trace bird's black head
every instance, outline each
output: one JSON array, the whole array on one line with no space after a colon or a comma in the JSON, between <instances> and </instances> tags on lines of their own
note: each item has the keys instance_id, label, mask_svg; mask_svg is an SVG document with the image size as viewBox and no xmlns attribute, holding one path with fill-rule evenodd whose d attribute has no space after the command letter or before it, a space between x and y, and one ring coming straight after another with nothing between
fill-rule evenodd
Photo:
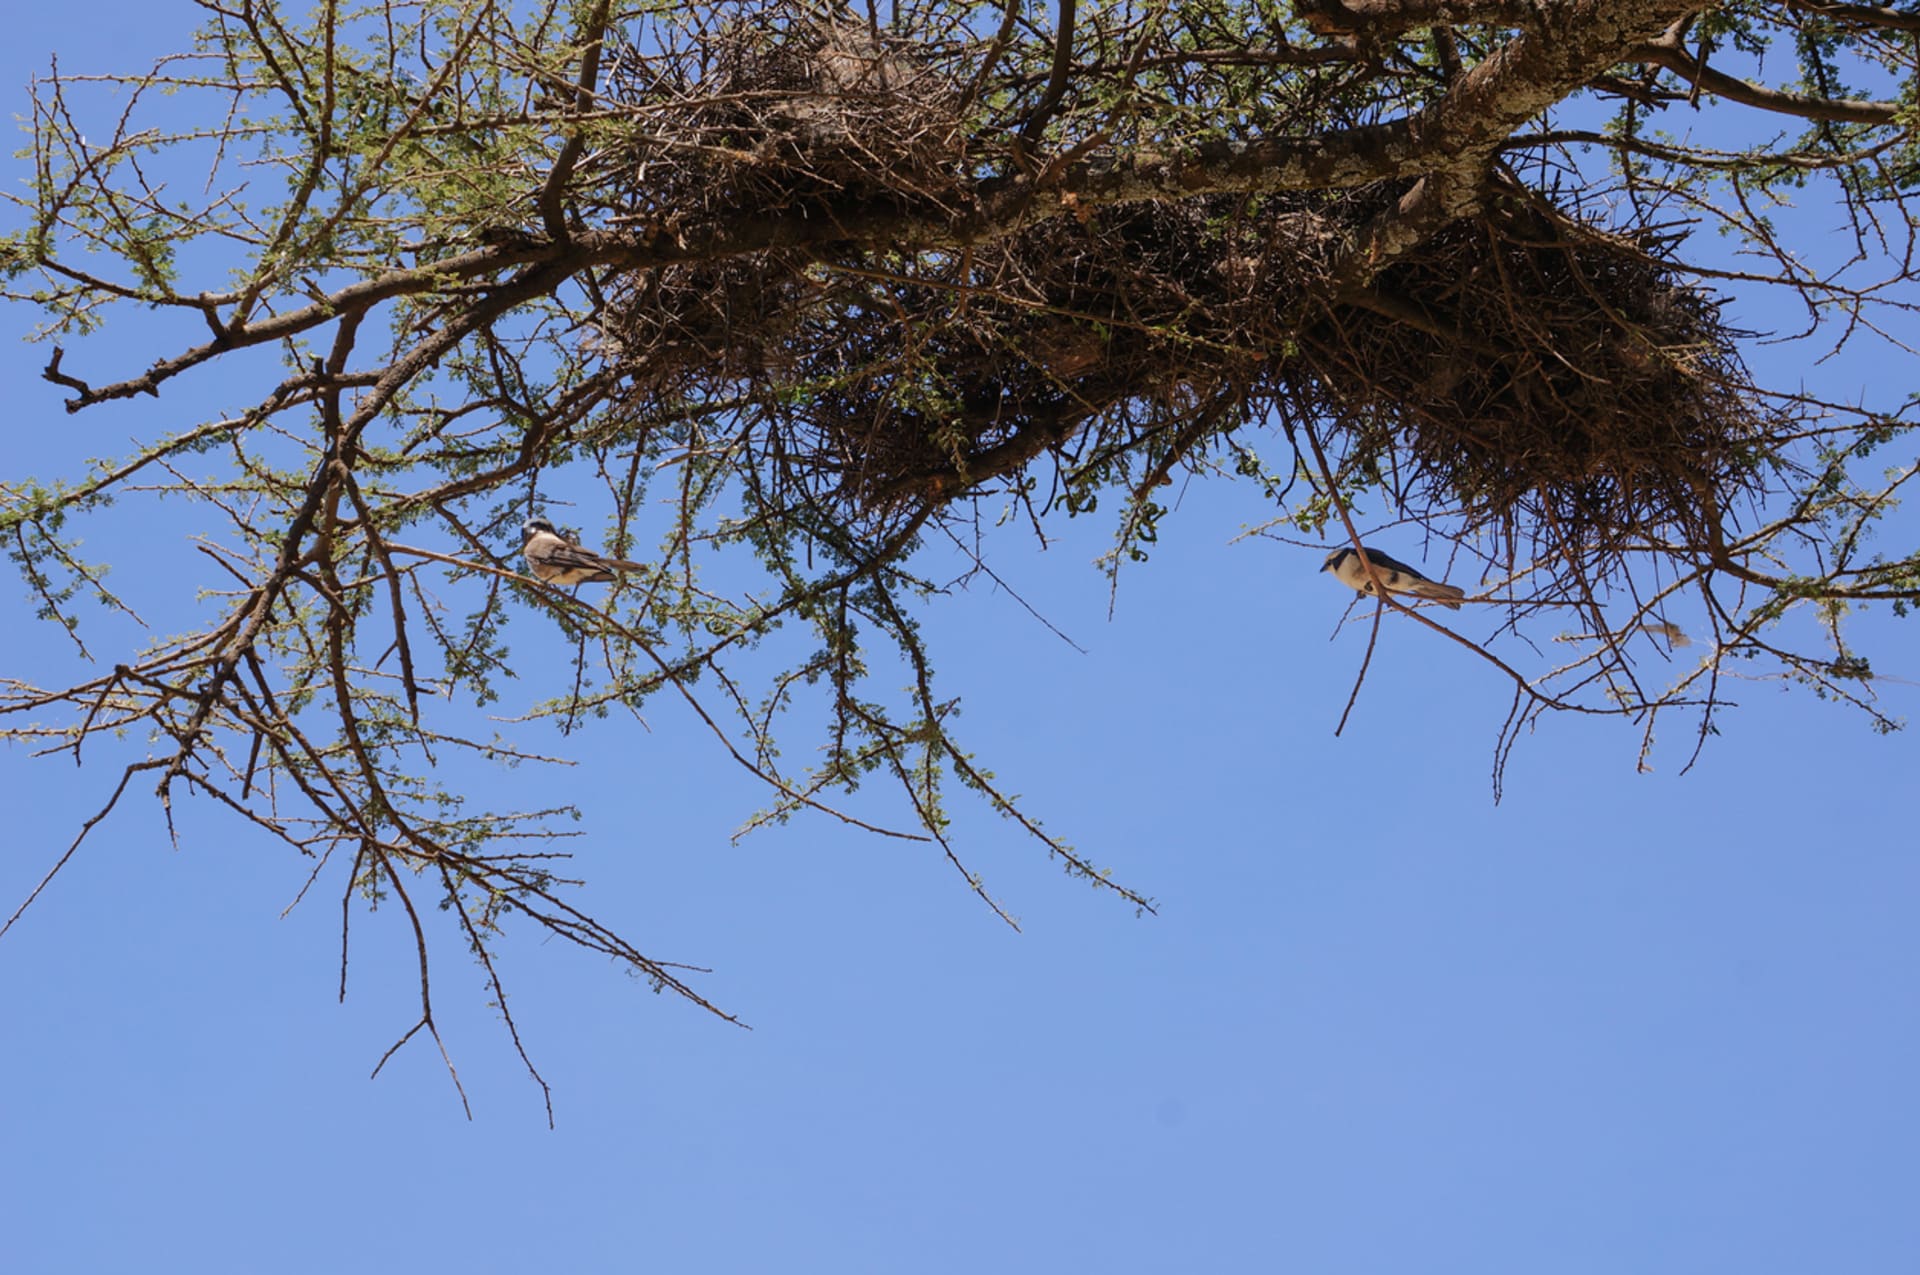
<instances>
[{"instance_id":1,"label":"bird's black head","mask_svg":"<svg viewBox=\"0 0 1920 1275\"><path fill-rule=\"evenodd\" d=\"M544 516L536 516L527 520L523 526L523 540L531 539L535 535L542 532L558 535L557 529L554 524Z\"/></svg>"},{"instance_id":2,"label":"bird's black head","mask_svg":"<svg viewBox=\"0 0 1920 1275\"><path fill-rule=\"evenodd\" d=\"M1323 572L1334 569L1355 551L1350 547L1342 547L1334 550L1326 557L1320 570Z\"/></svg>"}]
</instances>

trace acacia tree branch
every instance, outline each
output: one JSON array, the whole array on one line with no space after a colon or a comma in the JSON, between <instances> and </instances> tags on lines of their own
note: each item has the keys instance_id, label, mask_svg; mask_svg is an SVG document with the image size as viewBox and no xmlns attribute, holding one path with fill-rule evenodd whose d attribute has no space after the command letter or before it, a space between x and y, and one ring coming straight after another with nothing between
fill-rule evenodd
<instances>
[{"instance_id":1,"label":"acacia tree branch","mask_svg":"<svg viewBox=\"0 0 1920 1275\"><path fill-rule=\"evenodd\" d=\"M550 240L563 245L569 236L565 207L565 193L575 168L587 145L587 132L577 125L571 129L539 195L538 204L542 223ZM585 48L577 83L573 90L571 107L574 112L585 112L594 105L612 0L597 0L592 12L580 30Z\"/></svg>"},{"instance_id":2,"label":"acacia tree branch","mask_svg":"<svg viewBox=\"0 0 1920 1275\"><path fill-rule=\"evenodd\" d=\"M1058 0L1057 32L1051 71L1040 100L1020 131L1020 139L1029 144L1038 139L1065 95L1071 77L1073 44L1076 15L1076 0Z\"/></svg>"},{"instance_id":3,"label":"acacia tree branch","mask_svg":"<svg viewBox=\"0 0 1920 1275\"><path fill-rule=\"evenodd\" d=\"M1845 3L1826 3L1821 0L1786 0L1789 7L1824 18L1863 28L1891 31L1920 32L1920 13L1899 10L1890 4L1878 5L1864 5Z\"/></svg>"},{"instance_id":4,"label":"acacia tree branch","mask_svg":"<svg viewBox=\"0 0 1920 1275\"><path fill-rule=\"evenodd\" d=\"M373 278L346 285L308 306L257 321L235 322L212 340L152 364L141 376L95 388L60 371L58 349L43 376L48 380L80 391L65 403L70 414L95 404L140 394L157 395L161 385L173 377L236 350L270 344L318 329L348 313L362 313L385 301L404 296L426 294L446 288L451 281L478 279L518 266L536 263L551 255L534 247L501 245L470 250L421 268L389 270Z\"/></svg>"},{"instance_id":5,"label":"acacia tree branch","mask_svg":"<svg viewBox=\"0 0 1920 1275\"><path fill-rule=\"evenodd\" d=\"M1331 289L1336 295L1366 286L1380 270L1480 203L1489 163L1520 126L1612 66L1647 36L1709 6L1697 0L1571 0L1535 9L1535 23L1453 83L1439 100L1405 121L1403 127L1427 159L1422 178L1398 203L1358 228L1342 246L1330 270Z\"/></svg>"},{"instance_id":6,"label":"acacia tree branch","mask_svg":"<svg viewBox=\"0 0 1920 1275\"><path fill-rule=\"evenodd\" d=\"M1737 78L1707 66L1703 58L1682 48L1676 36L1643 44L1632 52L1635 60L1667 70L1700 89L1734 102L1779 114L1818 121L1872 125L1892 125L1898 123L1902 108L1898 103L1861 100L1820 98L1770 89Z\"/></svg>"},{"instance_id":7,"label":"acacia tree branch","mask_svg":"<svg viewBox=\"0 0 1920 1275\"><path fill-rule=\"evenodd\" d=\"M1696 0L1573 0L1551 8L1539 30L1523 33L1450 86L1437 102L1400 120L1312 137L1209 143L1165 154L1142 148L1122 156L1083 159L1041 172L982 180L958 215L913 214L882 207L847 211L829 225L799 209L785 215L732 217L670 237L653 232L590 231L572 235L550 215L570 163L566 147L540 194L547 242L514 237L415 269L397 270L337 290L310 306L257 322L234 322L212 341L156 363L140 377L93 389L50 366L47 377L81 390L67 410L141 393L154 394L166 379L232 350L284 339L392 298L443 290L450 280L472 280L535 262L569 276L604 266L637 271L779 249L825 251L850 243L959 247L1004 237L1058 211L1058 199L1083 209L1146 199L1346 187L1413 174L1429 176L1394 209L1354 235L1333 271L1338 289L1363 285L1381 267L1475 204L1487 160L1516 128L1638 46L1653 50L1645 36L1705 6ZM597 73L600 41L594 40L583 63L581 94Z\"/></svg>"}]
</instances>

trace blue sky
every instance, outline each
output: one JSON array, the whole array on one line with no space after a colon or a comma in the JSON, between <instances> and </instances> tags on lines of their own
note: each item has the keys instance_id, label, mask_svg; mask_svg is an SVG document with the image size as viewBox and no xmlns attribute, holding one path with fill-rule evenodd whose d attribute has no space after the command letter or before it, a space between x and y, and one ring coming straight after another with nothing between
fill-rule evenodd
<instances>
[{"instance_id":1,"label":"blue sky","mask_svg":"<svg viewBox=\"0 0 1920 1275\"><path fill-rule=\"evenodd\" d=\"M752 1025L745 1031L658 996L581 952L519 935L505 952L515 1013L555 1096L555 1131L490 1010L477 969L443 960L435 999L477 1118L468 1123L431 1047L415 1041L373 1082L366 1073L415 1014L410 945L392 915L357 921L350 997L338 1005L335 892L281 917L307 867L206 811L187 810L175 851L150 801L124 807L0 946L0 1243L16 1271L612 1270L1509 1272L1906 1272L1920 1248L1920 1044L1914 736L1876 737L1857 716L1770 683L1752 684L1689 775L1679 718L1642 776L1630 728L1551 720L1516 751L1501 806L1490 802L1491 748L1507 699L1485 668L1427 632L1389 621L1354 722L1332 737L1366 638L1363 626L1328 641L1347 600L1311 551L1236 535L1263 515L1250 492L1217 483L1190 487L1151 564L1130 570L1108 621L1103 523L1074 527L1047 552L1010 536L993 565L1088 651L1080 655L986 586L939 601L927 622L949 688L966 691L965 738L1050 826L1161 906L1148 918L1061 875L1009 826L963 804L958 845L1025 928L1001 926L934 852L808 819L729 843L761 795L663 706L649 733L619 721L564 742L583 764L563 778L472 774L485 784L563 783L582 796L589 909L658 955L714 967L700 987ZM0 902L9 913L113 783L114 770L32 760L1 753ZM44 472L175 423L171 401L67 418L14 314L0 358L13 392L6 471ZM21 13L0 67L11 92L56 47L67 70L123 68L163 48L189 16L125 7L81 31L50 8ZM98 528L120 580L192 561L176 516ZM0 623L10 668L51 663L59 649L16 592ZM1910 632L1870 619L1883 671L1920 678ZM1900 365L1861 359L1806 373L1834 392ZM1882 689L1895 715L1913 716L1920 687Z\"/></svg>"}]
</instances>

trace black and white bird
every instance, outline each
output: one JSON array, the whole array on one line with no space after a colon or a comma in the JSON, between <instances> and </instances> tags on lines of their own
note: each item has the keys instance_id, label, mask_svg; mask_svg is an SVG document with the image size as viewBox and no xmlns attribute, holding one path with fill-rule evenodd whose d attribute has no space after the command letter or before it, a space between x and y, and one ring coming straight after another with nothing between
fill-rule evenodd
<instances>
[{"instance_id":1,"label":"black and white bird","mask_svg":"<svg viewBox=\"0 0 1920 1275\"><path fill-rule=\"evenodd\" d=\"M602 556L582 547L568 538L545 517L533 517L523 525L523 551L529 569L534 576L545 582L565 586L613 581L622 572L640 572L647 569L641 564Z\"/></svg>"},{"instance_id":2,"label":"black and white bird","mask_svg":"<svg viewBox=\"0 0 1920 1275\"><path fill-rule=\"evenodd\" d=\"M1382 551L1368 547L1358 551L1350 546L1336 549L1327 556L1321 571L1331 570L1340 582L1361 593L1371 595L1376 591L1360 556L1363 551L1375 574L1389 592L1405 594L1432 599L1451 609L1458 610L1465 593L1458 587L1429 579L1411 566L1397 560Z\"/></svg>"}]
</instances>

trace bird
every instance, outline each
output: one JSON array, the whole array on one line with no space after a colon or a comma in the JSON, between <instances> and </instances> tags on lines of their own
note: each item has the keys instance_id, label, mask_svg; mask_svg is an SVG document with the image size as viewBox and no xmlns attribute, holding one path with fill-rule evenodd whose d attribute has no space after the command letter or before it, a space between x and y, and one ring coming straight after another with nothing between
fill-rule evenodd
<instances>
[{"instance_id":1,"label":"bird","mask_svg":"<svg viewBox=\"0 0 1920 1275\"><path fill-rule=\"evenodd\" d=\"M613 581L620 573L646 571L643 564L601 556L576 544L544 516L536 516L523 525L523 551L529 569L534 576L545 582L565 586Z\"/></svg>"},{"instance_id":2,"label":"bird","mask_svg":"<svg viewBox=\"0 0 1920 1275\"><path fill-rule=\"evenodd\" d=\"M1465 592L1457 587L1429 579L1414 568L1377 549L1363 546L1360 551L1348 546L1336 549L1327 556L1321 570L1334 572L1336 579L1361 593L1371 595L1376 590L1360 555L1364 553L1376 576L1389 592L1408 594L1434 600L1451 609L1458 610Z\"/></svg>"}]
</instances>

